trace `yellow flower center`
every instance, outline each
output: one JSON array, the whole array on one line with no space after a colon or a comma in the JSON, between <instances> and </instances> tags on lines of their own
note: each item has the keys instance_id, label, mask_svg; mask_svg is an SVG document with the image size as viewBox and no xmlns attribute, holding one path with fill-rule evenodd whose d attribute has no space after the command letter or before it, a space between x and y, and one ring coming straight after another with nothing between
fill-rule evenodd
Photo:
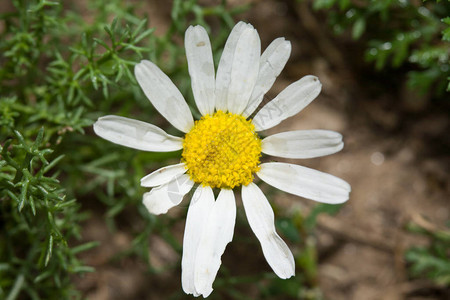
<instances>
[{"instance_id":1,"label":"yellow flower center","mask_svg":"<svg viewBox=\"0 0 450 300\"><path fill-rule=\"evenodd\" d=\"M219 110L212 115L205 115L200 120L196 121L194 126L184 139L183 144L182 162L186 164L187 172L192 180L197 183L214 188L232 188L242 185L248 185L253 179L253 174L259 170L259 159L261 155L261 141L255 131L254 126L251 121L246 120L243 116L230 113L225 113Z\"/></svg>"}]
</instances>

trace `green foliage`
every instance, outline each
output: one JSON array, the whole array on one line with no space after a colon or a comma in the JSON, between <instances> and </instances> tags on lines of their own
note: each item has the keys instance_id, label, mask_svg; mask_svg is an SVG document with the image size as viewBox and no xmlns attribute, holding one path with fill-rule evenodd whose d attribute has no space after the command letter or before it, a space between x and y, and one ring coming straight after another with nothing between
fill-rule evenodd
<instances>
[{"instance_id":1,"label":"green foliage","mask_svg":"<svg viewBox=\"0 0 450 300\"><path fill-rule=\"evenodd\" d=\"M0 237L0 295L9 299L15 299L19 293L23 292L31 299L40 299L67 298L74 295L70 288L69 274L92 271L92 268L84 266L76 257L76 253L94 246L95 242L72 248L68 247L67 240L80 236L80 228L77 224L86 216L79 212L79 206L74 199L66 199L65 190L57 179L58 173L53 170L64 157L59 155L49 162L46 157L50 156L53 150L43 147L44 130L40 129L34 142L25 141L24 137L18 131L14 132L15 138L6 140L1 149L0 172L0 223L4 232Z\"/></svg>"},{"instance_id":2,"label":"green foliage","mask_svg":"<svg viewBox=\"0 0 450 300\"><path fill-rule=\"evenodd\" d=\"M405 257L410 264L409 270L412 277L419 278L427 278L441 286L450 287L450 227L443 230L433 229L428 229L412 223L409 227L410 231L427 237L429 241L429 245L420 247L412 247L406 252Z\"/></svg>"},{"instance_id":3,"label":"green foliage","mask_svg":"<svg viewBox=\"0 0 450 300\"><path fill-rule=\"evenodd\" d=\"M389 68L406 68L409 87L423 94L433 92L437 97L442 97L445 91L450 91L450 66L449 62L450 48L450 18L448 14L450 10L450 3L446 1L429 1L421 3L399 0L366 1L332 0L314 0L313 5L316 10L324 10L328 16L330 24L336 34L341 34L351 28L351 35L354 40L362 39L366 45L365 60L374 64L376 70L389 70Z\"/></svg>"}]
</instances>

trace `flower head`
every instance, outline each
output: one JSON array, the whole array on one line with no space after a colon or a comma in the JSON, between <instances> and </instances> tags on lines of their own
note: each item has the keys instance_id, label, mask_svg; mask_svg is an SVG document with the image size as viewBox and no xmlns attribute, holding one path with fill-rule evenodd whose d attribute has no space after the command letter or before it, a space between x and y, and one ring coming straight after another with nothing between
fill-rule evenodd
<instances>
[{"instance_id":1,"label":"flower head","mask_svg":"<svg viewBox=\"0 0 450 300\"><path fill-rule=\"evenodd\" d=\"M214 67L210 41L205 29L201 26L189 27L186 32L185 41L186 53L194 98L202 118L194 122L191 112L182 95L169 78L153 63L145 60L136 65L135 74L138 82L147 97L158 111L163 116L176 128L185 133L183 138L170 135L152 124L117 116L102 116L94 125L95 132L100 136L114 143L145 151L174 151L183 149L180 163L164 167L142 178L141 186L153 188L143 196L144 204L150 213L160 214L179 204L184 196L197 184L188 209L183 245L182 268L182 287L186 293L207 297L212 291L212 285L221 263L221 257L227 244L232 240L236 216L236 207L233 189L240 187L245 211L250 226L260 242L266 260L280 278L289 278L295 274L295 265L292 253L276 232L274 224L274 213L265 195L253 181L255 175L270 185L289 193L324 203L342 203L349 199L350 186L344 181L334 176L294 164L272 162L260 163L261 154L297 159L319 157L340 151L343 147L342 136L336 132L324 130L301 130L278 133L261 140L257 133L275 126L285 119L298 113L318 96L321 90L321 83L316 76L306 76L288 86L282 92L255 114L254 118L249 118L260 104L264 95L270 88L288 60L291 49L290 42L282 38L275 39L261 55L260 38L252 25L240 21L233 29L226 43L216 73ZM216 200L214 195L213 188L221 189Z\"/></svg>"},{"instance_id":2,"label":"flower head","mask_svg":"<svg viewBox=\"0 0 450 300\"><path fill-rule=\"evenodd\" d=\"M183 146L182 161L186 163L187 172L192 180L197 183L214 188L232 188L242 185L247 185L253 181L253 174L259 170L261 151L261 141L254 129L253 123L242 116L230 113L225 113L219 110L211 116L207 115L195 123L194 127L186 135L184 139Z\"/></svg>"}]
</instances>

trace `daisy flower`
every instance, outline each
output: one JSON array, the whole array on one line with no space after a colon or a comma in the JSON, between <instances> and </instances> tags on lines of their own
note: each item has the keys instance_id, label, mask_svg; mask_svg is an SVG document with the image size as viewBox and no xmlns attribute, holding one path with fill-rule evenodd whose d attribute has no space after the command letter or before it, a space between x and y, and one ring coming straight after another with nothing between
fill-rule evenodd
<instances>
[{"instance_id":1,"label":"daisy flower","mask_svg":"<svg viewBox=\"0 0 450 300\"><path fill-rule=\"evenodd\" d=\"M243 206L250 226L259 241L268 264L279 277L284 279L295 275L294 257L286 244L277 233L274 224L274 213L266 197L254 181L255 175L265 182L285 192L320 202L335 204L345 202L349 197L350 187L348 183L334 176L294 164L275 162L260 163L261 154L296 159L319 157L340 151L343 147L342 136L336 132L324 130L298 130L279 133L260 139L258 132L271 128L299 112L317 97L321 90L321 83L316 76L306 76L291 84L258 111L253 118L249 118L261 103L264 95L271 87L288 60L291 50L291 44L283 38L276 38L262 54L259 35L252 25L240 21L233 29L227 40L216 73L214 65L210 41L206 31L202 26L188 27L185 36L185 46L189 72L196 105L202 116L200 120L195 121L183 96L170 79L152 62L144 60L135 66L135 75L140 86L147 97L160 114L176 128L184 133L184 137L169 135L163 130L149 123L112 115L99 118L94 125L94 131L101 137L114 143L140 150L165 152L183 149L179 164L164 167L142 178L141 185L152 189L143 195L143 203L151 214L162 214L180 203L185 195L196 185L188 210L183 241L182 268L182 288L186 293L206 297L213 291L212 285L221 264L221 257L228 243L232 240L236 216L236 207L233 189L241 190ZM216 200L212 189L220 189Z\"/></svg>"}]
</instances>

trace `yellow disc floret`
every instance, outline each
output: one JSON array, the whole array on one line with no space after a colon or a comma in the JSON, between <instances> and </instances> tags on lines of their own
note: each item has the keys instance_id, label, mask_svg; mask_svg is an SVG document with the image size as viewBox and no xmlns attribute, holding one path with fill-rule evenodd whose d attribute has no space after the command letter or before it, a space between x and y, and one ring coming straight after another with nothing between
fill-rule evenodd
<instances>
[{"instance_id":1,"label":"yellow disc floret","mask_svg":"<svg viewBox=\"0 0 450 300\"><path fill-rule=\"evenodd\" d=\"M261 141L255 131L254 126L251 121L246 120L243 116L230 113L225 113L219 110L212 115L205 115L200 120L196 121L194 127L186 135L183 142L182 162L186 164L187 172L193 181L200 184L214 188L233 188L237 186L249 184L253 179L253 174L259 170L259 166L261 153Z\"/></svg>"}]
</instances>

